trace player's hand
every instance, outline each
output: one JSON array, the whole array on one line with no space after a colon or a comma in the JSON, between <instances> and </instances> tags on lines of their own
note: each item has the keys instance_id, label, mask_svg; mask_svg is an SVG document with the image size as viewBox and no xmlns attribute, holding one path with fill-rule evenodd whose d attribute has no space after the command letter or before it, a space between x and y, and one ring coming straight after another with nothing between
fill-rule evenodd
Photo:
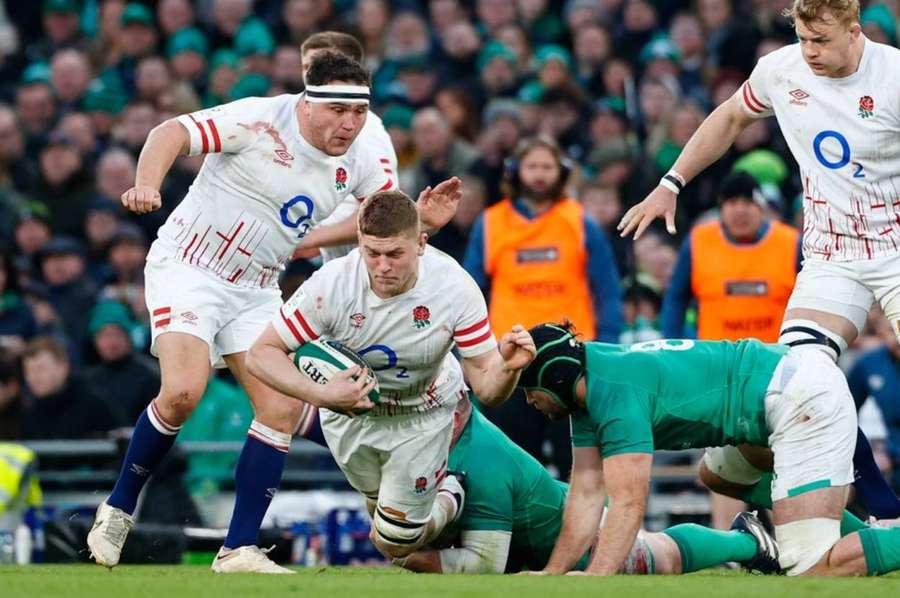
<instances>
[{"instance_id":1,"label":"player's hand","mask_svg":"<svg viewBox=\"0 0 900 598\"><path fill-rule=\"evenodd\" d=\"M366 410L371 409L375 406L368 398L368 394L375 387L376 379L368 377L362 367L356 366L340 372L331 378L328 383L321 387L318 406L322 407L351 416L354 410Z\"/></svg>"},{"instance_id":2,"label":"player's hand","mask_svg":"<svg viewBox=\"0 0 900 598\"><path fill-rule=\"evenodd\" d=\"M151 212L161 207L161 197L158 189L145 185L138 185L127 190L121 197L121 203L127 209L138 214L143 214Z\"/></svg>"},{"instance_id":3,"label":"player's hand","mask_svg":"<svg viewBox=\"0 0 900 598\"><path fill-rule=\"evenodd\" d=\"M307 259L312 259L318 257L320 254L320 248L316 246L310 245L302 242L296 246L292 256L292 260Z\"/></svg>"},{"instance_id":4,"label":"player's hand","mask_svg":"<svg viewBox=\"0 0 900 598\"><path fill-rule=\"evenodd\" d=\"M657 186L644 200L632 207L624 214L617 227L621 237L626 237L634 230L634 240L639 239L648 226L658 217L664 217L669 234L676 234L675 219L675 214L677 199L677 195L665 187Z\"/></svg>"},{"instance_id":5,"label":"player's hand","mask_svg":"<svg viewBox=\"0 0 900 598\"><path fill-rule=\"evenodd\" d=\"M529 332L521 325L514 325L510 332L504 334L499 343L499 351L504 361L504 365L508 370L519 371L525 368L534 358L536 354L536 348L533 340Z\"/></svg>"},{"instance_id":6,"label":"player's hand","mask_svg":"<svg viewBox=\"0 0 900 598\"><path fill-rule=\"evenodd\" d=\"M420 219L425 228L433 231L437 231L449 222L455 214L462 196L460 179L454 176L442 182L435 187L428 186L420 193L417 203L417 207Z\"/></svg>"}]
</instances>

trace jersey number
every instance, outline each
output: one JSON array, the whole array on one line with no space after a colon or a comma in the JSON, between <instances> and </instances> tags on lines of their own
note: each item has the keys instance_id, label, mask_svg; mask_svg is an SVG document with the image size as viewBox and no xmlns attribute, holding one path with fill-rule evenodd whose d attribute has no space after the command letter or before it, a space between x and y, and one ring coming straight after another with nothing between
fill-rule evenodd
<instances>
[{"instance_id":1,"label":"jersey number","mask_svg":"<svg viewBox=\"0 0 900 598\"><path fill-rule=\"evenodd\" d=\"M695 346L694 340L653 340L644 342L632 344L629 349L632 351L650 352L663 351L685 351L689 350Z\"/></svg>"},{"instance_id":2,"label":"jersey number","mask_svg":"<svg viewBox=\"0 0 900 598\"><path fill-rule=\"evenodd\" d=\"M833 170L839 169L851 163L851 149L845 136L837 131L829 130L825 130L818 133L813 141L813 151L818 161L827 168ZM822 144L829 139L837 143L840 148L840 157L836 160L832 161L822 152ZM865 178L864 168L859 162L853 161L852 165L856 168L852 174L853 178Z\"/></svg>"},{"instance_id":3,"label":"jersey number","mask_svg":"<svg viewBox=\"0 0 900 598\"><path fill-rule=\"evenodd\" d=\"M297 238L302 239L307 233L311 227L309 221L312 217L314 209L313 202L309 197L302 195L298 195L284 203L280 209L280 217L283 224L288 227L298 231ZM294 214L291 214L293 208ZM299 210L300 214L296 214Z\"/></svg>"},{"instance_id":4,"label":"jersey number","mask_svg":"<svg viewBox=\"0 0 900 598\"><path fill-rule=\"evenodd\" d=\"M394 376L399 379L404 379L409 378L408 368L400 366L398 366L398 357L396 353L393 349L385 345L377 344L364 348L356 353L362 357L370 353L383 353L386 362L382 365L372 367L373 371L378 372L396 368L400 371Z\"/></svg>"}]
</instances>

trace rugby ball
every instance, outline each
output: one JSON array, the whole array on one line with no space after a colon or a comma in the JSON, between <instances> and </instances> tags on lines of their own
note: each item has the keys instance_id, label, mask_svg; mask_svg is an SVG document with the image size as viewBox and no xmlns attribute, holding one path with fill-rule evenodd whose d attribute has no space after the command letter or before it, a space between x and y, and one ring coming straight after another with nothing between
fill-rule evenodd
<instances>
[{"instance_id":1,"label":"rugby ball","mask_svg":"<svg viewBox=\"0 0 900 598\"><path fill-rule=\"evenodd\" d=\"M375 387L369 392L368 399L376 405L380 403L379 387L374 373L365 361L356 353L338 341L317 339L299 346L294 355L294 362L299 371L313 381L323 385L328 383L332 376L338 372L360 365L366 373L367 381L375 379ZM353 412L360 415L370 410L358 409Z\"/></svg>"}]
</instances>

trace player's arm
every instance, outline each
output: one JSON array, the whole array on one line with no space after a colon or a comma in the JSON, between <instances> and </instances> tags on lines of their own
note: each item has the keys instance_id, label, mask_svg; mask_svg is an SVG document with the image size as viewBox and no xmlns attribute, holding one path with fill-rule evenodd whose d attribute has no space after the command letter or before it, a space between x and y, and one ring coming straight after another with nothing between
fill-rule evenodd
<instances>
[{"instance_id":1,"label":"player's arm","mask_svg":"<svg viewBox=\"0 0 900 598\"><path fill-rule=\"evenodd\" d=\"M463 369L470 387L483 403L494 406L501 404L510 396L518 381L521 371L531 362L536 352L533 340L525 327L518 325L502 337L497 348L471 357L464 356L462 362Z\"/></svg>"},{"instance_id":2,"label":"player's arm","mask_svg":"<svg viewBox=\"0 0 900 598\"><path fill-rule=\"evenodd\" d=\"M603 463L599 450L595 447L573 447L573 468L564 510L562 528L549 560L542 573L558 575L570 571L586 551L595 537L600 521L604 504L603 477Z\"/></svg>"},{"instance_id":3,"label":"player's arm","mask_svg":"<svg viewBox=\"0 0 900 598\"><path fill-rule=\"evenodd\" d=\"M742 87L730 98L717 107L702 123L689 140L671 170L676 171L683 179L682 184L686 184L725 153L740 133L756 119L742 108ZM660 184L642 201L627 211L618 225L621 236L626 236L634 231L636 240L657 217L665 217L669 234L676 233L674 221L677 193Z\"/></svg>"},{"instance_id":4,"label":"player's arm","mask_svg":"<svg viewBox=\"0 0 900 598\"><path fill-rule=\"evenodd\" d=\"M325 385L318 384L302 374L293 363L290 357L291 350L271 322L246 354L246 364L250 373L272 388L288 396L305 401L319 407L323 407L337 411L349 412L353 409L368 409L375 406L367 399L368 393L374 388L375 380L365 383L366 377L362 375L359 367L349 369L337 374ZM357 376L357 380L353 381L352 376Z\"/></svg>"},{"instance_id":5,"label":"player's arm","mask_svg":"<svg viewBox=\"0 0 900 598\"><path fill-rule=\"evenodd\" d=\"M140 153L136 170L135 184L121 196L121 203L130 211L140 214L151 212L161 207L160 187L165 176L178 156L188 154L190 147L190 136L185 127L175 119L170 119L152 129Z\"/></svg>"},{"instance_id":6,"label":"player's arm","mask_svg":"<svg viewBox=\"0 0 900 598\"><path fill-rule=\"evenodd\" d=\"M644 453L625 453L605 458L603 464L606 491L610 500L606 522L600 533L596 548L586 573L594 575L612 575L618 573L633 545L642 524L648 496L652 462L652 454Z\"/></svg>"}]
</instances>

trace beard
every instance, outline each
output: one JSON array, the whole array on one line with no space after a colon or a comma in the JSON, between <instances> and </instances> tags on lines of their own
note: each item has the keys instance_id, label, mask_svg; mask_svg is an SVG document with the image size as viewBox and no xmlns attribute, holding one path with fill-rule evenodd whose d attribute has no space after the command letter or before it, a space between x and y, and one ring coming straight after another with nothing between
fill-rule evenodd
<instances>
[{"instance_id":1,"label":"beard","mask_svg":"<svg viewBox=\"0 0 900 598\"><path fill-rule=\"evenodd\" d=\"M519 194L521 198L537 203L544 203L557 201L562 198L562 185L558 182L542 190L530 186L522 182L520 186Z\"/></svg>"}]
</instances>

